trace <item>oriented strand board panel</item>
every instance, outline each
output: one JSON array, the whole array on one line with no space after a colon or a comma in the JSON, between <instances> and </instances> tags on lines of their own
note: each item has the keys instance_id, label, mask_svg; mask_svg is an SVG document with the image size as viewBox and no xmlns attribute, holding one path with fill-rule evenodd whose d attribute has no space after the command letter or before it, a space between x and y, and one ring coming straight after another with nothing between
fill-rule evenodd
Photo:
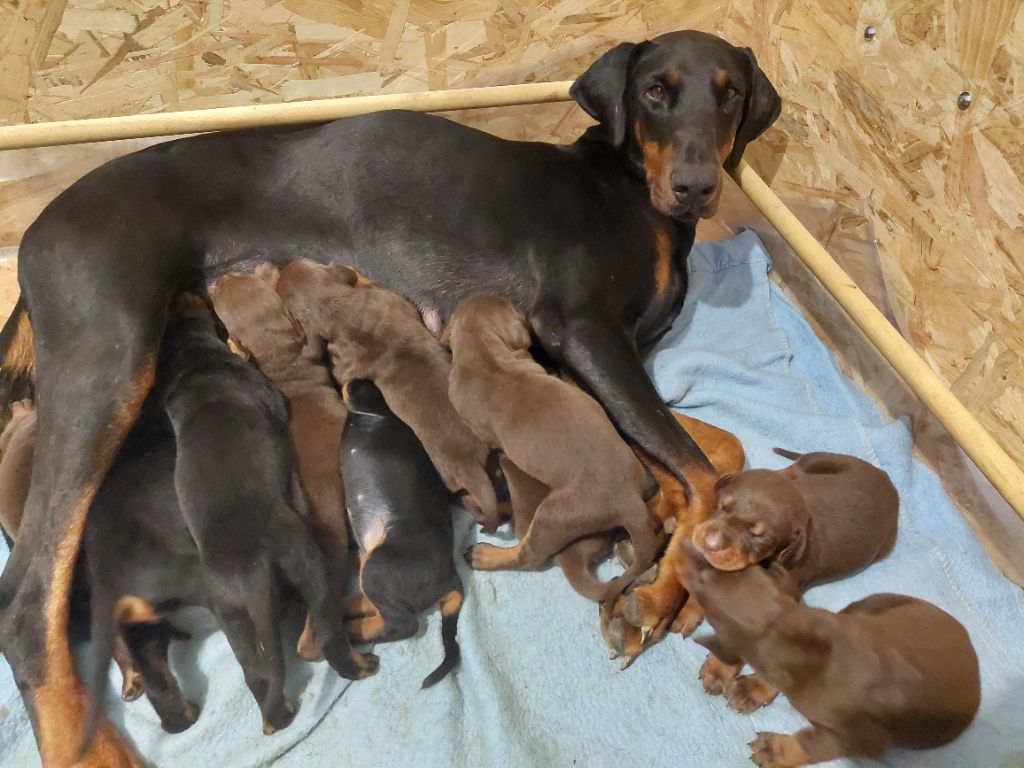
<instances>
[{"instance_id":1,"label":"oriented strand board panel","mask_svg":"<svg viewBox=\"0 0 1024 768\"><path fill-rule=\"evenodd\" d=\"M1020 0L626 0L552 0L517 2L510 0L76 0L5 0L0 3L0 122L42 121L338 96L570 78L613 42L642 39L674 28L701 28L752 48L787 102L781 121L751 153L752 162L787 200L834 212L818 232L827 243L854 218L879 241L882 268L900 326L1013 456L1024 462L1024 300L1024 128L1024 9ZM73 179L108 157L139 145L128 141L118 145L0 155L0 246L14 245L39 209ZM467 113L457 117L507 137L566 141L576 135L587 119L568 104ZM962 113L955 103L961 90L970 90L974 103Z\"/></svg>"}]
</instances>

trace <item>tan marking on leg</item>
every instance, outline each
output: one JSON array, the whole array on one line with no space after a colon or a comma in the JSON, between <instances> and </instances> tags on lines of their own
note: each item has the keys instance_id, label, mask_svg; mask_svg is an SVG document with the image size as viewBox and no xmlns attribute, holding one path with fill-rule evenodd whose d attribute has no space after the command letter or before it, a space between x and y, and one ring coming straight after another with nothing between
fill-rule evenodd
<instances>
[{"instance_id":1,"label":"tan marking on leg","mask_svg":"<svg viewBox=\"0 0 1024 768\"><path fill-rule=\"evenodd\" d=\"M375 605L363 594L346 596L342 601L342 611L344 616L349 617L357 617L375 614L379 612Z\"/></svg>"},{"instance_id":2,"label":"tan marking on leg","mask_svg":"<svg viewBox=\"0 0 1024 768\"><path fill-rule=\"evenodd\" d=\"M124 596L115 603L114 612L114 618L120 624L134 624L158 621L161 617L157 614L152 603L138 596Z\"/></svg>"},{"instance_id":3,"label":"tan marking on leg","mask_svg":"<svg viewBox=\"0 0 1024 768\"><path fill-rule=\"evenodd\" d=\"M385 629L385 622L382 616L377 615L349 620L345 622L345 627L351 641L357 643L368 642L379 635Z\"/></svg>"},{"instance_id":4,"label":"tan marking on leg","mask_svg":"<svg viewBox=\"0 0 1024 768\"><path fill-rule=\"evenodd\" d=\"M44 634L44 683L31 693L37 721L39 751L44 768L78 765L84 768L117 768L141 765L118 733L106 721L101 727L93 744L81 762L75 763L87 706L86 695L77 676L68 640L69 605L72 581L88 510L97 491L111 465L122 440L137 416L145 397L151 389L155 374L155 355L150 355L135 377L129 395L116 410L107 434L94 449L94 474L69 514L67 528L56 549L49 593L43 606Z\"/></svg>"},{"instance_id":5,"label":"tan marking on leg","mask_svg":"<svg viewBox=\"0 0 1024 768\"><path fill-rule=\"evenodd\" d=\"M454 590L443 596L439 602L441 612L443 616L450 616L459 613L462 607L464 598L461 592Z\"/></svg>"}]
</instances>

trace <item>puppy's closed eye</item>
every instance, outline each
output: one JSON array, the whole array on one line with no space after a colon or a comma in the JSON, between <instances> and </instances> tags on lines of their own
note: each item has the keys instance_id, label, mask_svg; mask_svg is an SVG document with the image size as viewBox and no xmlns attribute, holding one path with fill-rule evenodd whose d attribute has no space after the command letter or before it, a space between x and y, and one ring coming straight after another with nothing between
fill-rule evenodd
<instances>
[{"instance_id":1,"label":"puppy's closed eye","mask_svg":"<svg viewBox=\"0 0 1024 768\"><path fill-rule=\"evenodd\" d=\"M763 522L756 522L749 530L750 534L755 537L763 537L766 531L766 528Z\"/></svg>"}]
</instances>

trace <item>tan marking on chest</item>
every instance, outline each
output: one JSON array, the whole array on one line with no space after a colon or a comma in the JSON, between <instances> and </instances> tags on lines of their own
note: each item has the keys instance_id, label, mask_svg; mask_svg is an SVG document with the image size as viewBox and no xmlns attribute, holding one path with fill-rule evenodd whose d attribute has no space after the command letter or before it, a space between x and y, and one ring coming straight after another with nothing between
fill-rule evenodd
<instances>
[{"instance_id":1,"label":"tan marking on chest","mask_svg":"<svg viewBox=\"0 0 1024 768\"><path fill-rule=\"evenodd\" d=\"M657 295L663 295L669 290L672 280L672 263L675 247L674 241L667 228L659 228L655 234L655 252L654 275L655 287Z\"/></svg>"}]
</instances>

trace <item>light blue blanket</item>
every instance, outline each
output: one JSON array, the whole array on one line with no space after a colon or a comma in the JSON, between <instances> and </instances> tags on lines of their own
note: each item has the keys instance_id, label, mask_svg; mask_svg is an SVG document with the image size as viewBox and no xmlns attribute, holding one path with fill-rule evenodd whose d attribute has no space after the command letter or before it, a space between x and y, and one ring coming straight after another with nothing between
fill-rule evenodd
<instances>
[{"instance_id":1,"label":"light blue blanket","mask_svg":"<svg viewBox=\"0 0 1024 768\"><path fill-rule=\"evenodd\" d=\"M805 724L783 699L750 717L736 714L719 698L705 696L696 678L705 651L695 644L672 635L620 673L599 636L597 608L572 592L559 572L476 574L462 567L468 598L459 626L463 662L455 674L429 691L419 691L420 681L442 658L437 611L428 617L417 639L378 648L382 668L377 677L351 685L334 677L324 665L294 665L291 678L301 708L292 726L271 737L261 736L259 716L221 634L177 647L172 655L187 694L204 707L198 724L180 736L164 735L148 702L111 703L115 721L124 725L143 754L156 766L418 766L653 766L707 768L749 766L747 744L759 730L793 732ZM1024 766L1024 602L1020 590L999 575L931 472L913 460L907 424L886 423L873 404L839 373L828 352L768 278L769 258L754 233L746 232L726 242L699 246L691 256L691 289L679 320L649 359L649 369L666 403L736 433L746 446L750 466L779 467L786 463L770 451L776 445L799 451L826 450L859 455L889 471L902 497L899 540L891 557L854 579L812 590L807 602L834 610L873 592L901 592L929 599L965 623L979 654L984 682L982 711L969 731L949 748L925 753L895 752L884 765L1008 768ZM7 766L38 765L26 717L6 665L0 675L0 763ZM477 537L461 517L455 551L460 552ZM841 761L830 765L876 765Z\"/></svg>"}]
</instances>

